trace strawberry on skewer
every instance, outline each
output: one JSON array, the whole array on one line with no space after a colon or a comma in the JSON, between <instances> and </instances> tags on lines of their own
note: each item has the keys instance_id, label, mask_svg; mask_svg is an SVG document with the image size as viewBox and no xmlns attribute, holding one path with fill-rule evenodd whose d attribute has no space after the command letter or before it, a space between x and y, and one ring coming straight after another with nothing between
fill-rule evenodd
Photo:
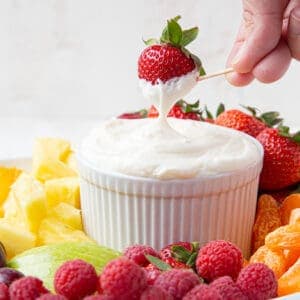
<instances>
[{"instance_id":1,"label":"strawberry on skewer","mask_svg":"<svg viewBox=\"0 0 300 300\"><path fill-rule=\"evenodd\" d=\"M168 21L167 26L165 27L159 40L155 39L150 39L144 42L148 46L141 54L138 61L138 77L147 81L154 85L160 82L166 83L169 80L173 78L182 76L196 69L198 70L200 75L204 75L205 73L199 58L186 49L186 46L196 39L198 32L198 27L194 27L183 31L178 22L181 16L178 16Z\"/></svg>"}]
</instances>

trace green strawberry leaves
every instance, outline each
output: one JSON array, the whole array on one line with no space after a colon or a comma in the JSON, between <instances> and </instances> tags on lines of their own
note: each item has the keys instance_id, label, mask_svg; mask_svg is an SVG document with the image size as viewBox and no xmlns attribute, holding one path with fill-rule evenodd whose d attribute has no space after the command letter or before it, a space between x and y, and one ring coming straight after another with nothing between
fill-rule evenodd
<instances>
[{"instance_id":1,"label":"green strawberry leaves","mask_svg":"<svg viewBox=\"0 0 300 300\"><path fill-rule=\"evenodd\" d=\"M175 19L172 19L167 21L167 25L163 31L162 35L160 39L161 42L171 44L175 46L181 46L182 37L183 33L181 27L177 22Z\"/></svg>"},{"instance_id":2,"label":"green strawberry leaves","mask_svg":"<svg viewBox=\"0 0 300 300\"><path fill-rule=\"evenodd\" d=\"M221 102L217 108L216 117L217 117L222 113L225 111L225 105Z\"/></svg>"},{"instance_id":3,"label":"green strawberry leaves","mask_svg":"<svg viewBox=\"0 0 300 300\"><path fill-rule=\"evenodd\" d=\"M300 144L300 131L295 132L297 133L291 134L290 132L290 128L281 124L281 125L278 126L278 131L281 136L286 137L290 139L298 144Z\"/></svg>"},{"instance_id":4,"label":"green strawberry leaves","mask_svg":"<svg viewBox=\"0 0 300 300\"><path fill-rule=\"evenodd\" d=\"M240 105L244 108L249 111L252 115L252 116L266 124L269 127L273 127L276 125L280 124L283 120L282 118L279 118L280 114L278 112L274 111L266 112L259 115L258 116L259 111L260 110L254 107Z\"/></svg>"},{"instance_id":5,"label":"green strawberry leaves","mask_svg":"<svg viewBox=\"0 0 300 300\"><path fill-rule=\"evenodd\" d=\"M159 44L159 40L158 40L154 38L149 38L151 39L145 40L143 39L144 44L147 46L156 45L154 44Z\"/></svg>"},{"instance_id":6,"label":"green strawberry leaves","mask_svg":"<svg viewBox=\"0 0 300 300\"><path fill-rule=\"evenodd\" d=\"M149 262L155 266L160 270L162 271L166 271L172 269L171 266L160 259L151 255L145 255L145 256Z\"/></svg>"},{"instance_id":7,"label":"green strawberry leaves","mask_svg":"<svg viewBox=\"0 0 300 300\"><path fill-rule=\"evenodd\" d=\"M182 33L181 46L185 47L186 46L196 39L197 36L199 31L198 27L194 27L183 31Z\"/></svg>"},{"instance_id":8,"label":"green strawberry leaves","mask_svg":"<svg viewBox=\"0 0 300 300\"><path fill-rule=\"evenodd\" d=\"M180 47L184 47L186 46L196 39L197 36L199 31L198 27L194 27L186 30L182 30L182 29L178 22L181 17L179 16L175 16L177 17L171 19L167 21L167 26L165 27L163 31L160 39L161 43L165 43L170 44L174 46Z\"/></svg>"}]
</instances>

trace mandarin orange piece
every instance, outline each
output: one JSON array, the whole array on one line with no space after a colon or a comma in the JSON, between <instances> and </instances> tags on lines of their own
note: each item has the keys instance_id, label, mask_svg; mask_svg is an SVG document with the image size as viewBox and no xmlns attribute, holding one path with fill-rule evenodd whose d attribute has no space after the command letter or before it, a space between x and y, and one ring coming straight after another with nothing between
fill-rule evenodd
<instances>
[{"instance_id":1,"label":"mandarin orange piece","mask_svg":"<svg viewBox=\"0 0 300 300\"><path fill-rule=\"evenodd\" d=\"M243 267L242 265L243 268L249 265L249 261L247 259L243 258Z\"/></svg>"},{"instance_id":2,"label":"mandarin orange piece","mask_svg":"<svg viewBox=\"0 0 300 300\"><path fill-rule=\"evenodd\" d=\"M265 245L269 247L270 249L275 250L282 250L289 249L287 250L297 251L300 255L300 224L296 223L298 224L294 224L282 226L278 228L272 232L267 235L265 239Z\"/></svg>"},{"instance_id":3,"label":"mandarin orange piece","mask_svg":"<svg viewBox=\"0 0 300 300\"><path fill-rule=\"evenodd\" d=\"M279 278L278 283L278 296L282 296L298 292L300 292L300 257L295 264L288 269L286 273L285 273Z\"/></svg>"},{"instance_id":4,"label":"mandarin orange piece","mask_svg":"<svg viewBox=\"0 0 300 300\"><path fill-rule=\"evenodd\" d=\"M268 233L271 232L280 226L281 226L281 222L279 208L277 203L275 199L270 195L264 194L259 197L258 204L257 212L254 227L253 225L252 242L252 252L256 251L260 247L264 245L265 238Z\"/></svg>"},{"instance_id":5,"label":"mandarin orange piece","mask_svg":"<svg viewBox=\"0 0 300 300\"><path fill-rule=\"evenodd\" d=\"M281 216L282 224L285 225L289 223L290 217L292 210L296 208L300 208L300 193L296 193L298 194L292 194L285 198L285 199L282 203L281 207L280 208L280 212Z\"/></svg>"},{"instance_id":6,"label":"mandarin orange piece","mask_svg":"<svg viewBox=\"0 0 300 300\"><path fill-rule=\"evenodd\" d=\"M299 251L295 250L285 250L284 249L283 254L285 258L286 269L290 268L298 259L299 257Z\"/></svg>"},{"instance_id":7,"label":"mandarin orange piece","mask_svg":"<svg viewBox=\"0 0 300 300\"><path fill-rule=\"evenodd\" d=\"M284 256L282 251L274 251L270 249L266 246L262 246L251 256L250 260L250 264L252 263L256 263L258 262L266 264L269 268L273 270L277 279L283 275L286 270L285 256Z\"/></svg>"},{"instance_id":8,"label":"mandarin orange piece","mask_svg":"<svg viewBox=\"0 0 300 300\"><path fill-rule=\"evenodd\" d=\"M290 215L289 224L293 224L300 223L300 208L296 208L292 210Z\"/></svg>"}]
</instances>

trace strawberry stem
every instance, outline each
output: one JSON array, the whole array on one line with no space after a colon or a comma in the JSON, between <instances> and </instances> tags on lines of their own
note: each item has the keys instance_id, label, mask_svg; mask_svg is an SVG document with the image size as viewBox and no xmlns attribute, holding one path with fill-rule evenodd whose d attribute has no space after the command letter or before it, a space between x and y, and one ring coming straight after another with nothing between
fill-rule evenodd
<instances>
[{"instance_id":1,"label":"strawberry stem","mask_svg":"<svg viewBox=\"0 0 300 300\"><path fill-rule=\"evenodd\" d=\"M300 131L295 132L297 133L292 134L290 133L290 129L289 127L282 124L281 123L278 127L278 131L281 136L286 137L298 144L300 144Z\"/></svg>"}]
</instances>

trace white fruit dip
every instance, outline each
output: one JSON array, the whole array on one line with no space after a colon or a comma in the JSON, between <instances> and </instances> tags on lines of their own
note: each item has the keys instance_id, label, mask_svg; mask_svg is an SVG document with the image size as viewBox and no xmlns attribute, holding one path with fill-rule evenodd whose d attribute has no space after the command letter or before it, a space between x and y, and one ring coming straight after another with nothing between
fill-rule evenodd
<instances>
[{"instance_id":1,"label":"white fruit dip","mask_svg":"<svg viewBox=\"0 0 300 300\"><path fill-rule=\"evenodd\" d=\"M196 68L194 70L182 76L173 78L169 80L164 83L158 79L157 84L154 85L150 82L143 79L139 79L139 85L142 91L143 95L149 102L155 106L160 113L161 119L165 117L175 102L176 102L185 96L194 88L197 83L197 79L199 75L199 73Z\"/></svg>"},{"instance_id":2,"label":"white fruit dip","mask_svg":"<svg viewBox=\"0 0 300 300\"><path fill-rule=\"evenodd\" d=\"M116 119L108 120L92 131L82 144L81 155L92 164L104 172L115 172L129 175L163 179L178 179L191 178L203 175L213 175L225 172L229 172L245 168L249 165L253 165L259 159L261 155L257 146L252 140L240 132L203 122L168 118L168 122L177 134L172 135L171 132L161 130L157 119L149 119L132 120Z\"/></svg>"},{"instance_id":3,"label":"white fruit dip","mask_svg":"<svg viewBox=\"0 0 300 300\"><path fill-rule=\"evenodd\" d=\"M255 163L261 155L259 150L253 140L240 132L198 121L167 118L166 115L174 103L186 95L197 83L198 72L194 70L186 75L172 79L164 83L160 82L154 85L144 80L139 80L144 96L159 110L159 118L155 119L151 118L130 120L122 119L113 119L106 121L96 128L90 134L83 142L81 149L81 153L84 158L104 172L114 172L123 174L161 179L182 179L191 178L203 175L212 175L239 170Z\"/></svg>"}]
</instances>

